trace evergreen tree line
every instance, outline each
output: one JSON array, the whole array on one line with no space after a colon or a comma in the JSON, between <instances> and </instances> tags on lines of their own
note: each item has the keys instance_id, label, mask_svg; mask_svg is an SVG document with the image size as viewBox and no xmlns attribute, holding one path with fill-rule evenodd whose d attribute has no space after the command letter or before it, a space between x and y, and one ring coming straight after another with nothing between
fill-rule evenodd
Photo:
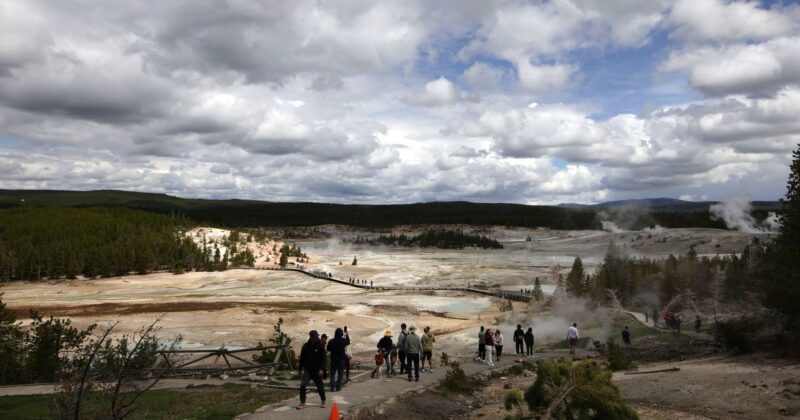
<instances>
[{"instance_id":1,"label":"evergreen tree line","mask_svg":"<svg viewBox=\"0 0 800 420\"><path fill-rule=\"evenodd\" d=\"M201 268L204 260L203 251L188 238L179 233L192 223L184 218L157 214L123 208L18 208L0 211L0 280L34 280L60 278L75 278L80 275L88 277L122 275L132 273L144 274L155 270L168 269L183 271Z\"/></svg>"},{"instance_id":2,"label":"evergreen tree line","mask_svg":"<svg viewBox=\"0 0 800 420\"><path fill-rule=\"evenodd\" d=\"M496 240L490 238L484 235L478 235L468 234L460 230L427 230L418 235L393 234L387 235L381 235L374 238L358 236L353 240L354 243L361 244L372 244L393 245L407 247L429 247L447 249L462 249L468 247L487 249L502 249L503 245Z\"/></svg>"},{"instance_id":3,"label":"evergreen tree line","mask_svg":"<svg viewBox=\"0 0 800 420\"><path fill-rule=\"evenodd\" d=\"M655 260L644 258L629 258L612 246L600 267L592 274L585 273L581 259L576 258L566 281L567 291L575 295L589 297L600 303L608 303L610 299L616 298L624 305L632 305L637 295L644 293L655 293L663 305L679 294L689 292L700 298L711 298L735 302L751 298L760 301L780 319L785 330L793 334L793 339L800 340L800 144L794 152L787 184L787 192L778 211L781 222L781 231L774 241L767 243L755 240L744 248L740 255L719 256L698 258L693 248L684 256L670 256L664 260Z\"/></svg>"},{"instance_id":4,"label":"evergreen tree line","mask_svg":"<svg viewBox=\"0 0 800 420\"><path fill-rule=\"evenodd\" d=\"M767 246L756 238L751 245L746 245L740 255L704 256L699 258L692 247L687 254L678 256L670 255L665 259L628 257L612 243L602 263L594 273L587 273L580 258L576 257L565 282L567 292L576 296L586 297L605 305L616 299L624 306L633 306L641 304L637 298L643 295L645 300L654 295L664 305L680 294L690 293L699 299L713 298L722 301L735 302L762 291L767 263Z\"/></svg>"}]
</instances>

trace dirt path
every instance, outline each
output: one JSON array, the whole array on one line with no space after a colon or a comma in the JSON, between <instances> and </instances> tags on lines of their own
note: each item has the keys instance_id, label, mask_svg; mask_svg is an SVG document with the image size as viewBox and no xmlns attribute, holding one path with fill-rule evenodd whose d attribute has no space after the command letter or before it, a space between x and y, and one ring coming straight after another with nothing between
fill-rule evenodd
<instances>
[{"instance_id":1,"label":"dirt path","mask_svg":"<svg viewBox=\"0 0 800 420\"><path fill-rule=\"evenodd\" d=\"M664 332L674 332L674 330L666 328L657 327L653 326L652 319L647 318L644 313L634 311L626 310L622 311L627 314L643 325L651 329L652 329ZM684 328L680 329L680 334L682 334L697 338L712 340L713 338L712 336L704 333L698 333L694 331Z\"/></svg>"},{"instance_id":2,"label":"dirt path","mask_svg":"<svg viewBox=\"0 0 800 420\"><path fill-rule=\"evenodd\" d=\"M745 357L734 357L724 356L670 363L656 363L639 366L641 371L678 367L679 371L665 372L637 375L626 375L621 372L615 373L613 379L629 402L635 406L664 408L687 412L714 419L759 419L800 418L800 363L761 355L753 355Z\"/></svg>"},{"instance_id":3,"label":"dirt path","mask_svg":"<svg viewBox=\"0 0 800 420\"><path fill-rule=\"evenodd\" d=\"M445 376L447 369L436 366L433 373L421 373L419 382L409 382L405 376L397 376L387 380L370 379L368 374L366 380L344 387L342 391L330 394L326 388L327 406L323 409L319 407L320 399L313 386L308 389L307 404L312 406L301 410L294 409L299 402L298 397L262 407L253 413L236 417L240 419L263 420L279 419L284 420L305 420L328 419L334 402L336 403L341 414L345 416L355 408L364 406L373 407L390 398L438 384ZM463 362L462 367L467 375L474 375L492 369L484 364L474 361ZM568 350L562 350L553 352L539 353L525 360L532 361L550 358L559 358L568 356ZM515 358L506 355L494 368L504 368L516 364ZM582 350L578 352L578 357L585 357L594 353Z\"/></svg>"}]
</instances>

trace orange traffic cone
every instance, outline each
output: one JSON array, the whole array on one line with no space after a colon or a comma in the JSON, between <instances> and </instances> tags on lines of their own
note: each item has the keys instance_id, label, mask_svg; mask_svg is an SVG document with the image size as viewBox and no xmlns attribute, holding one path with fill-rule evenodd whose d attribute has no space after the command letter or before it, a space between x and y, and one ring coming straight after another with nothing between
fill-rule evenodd
<instances>
[{"instance_id":1,"label":"orange traffic cone","mask_svg":"<svg viewBox=\"0 0 800 420\"><path fill-rule=\"evenodd\" d=\"M329 418L329 420L340 420L340 415L338 407L335 401L332 406L332 409Z\"/></svg>"}]
</instances>

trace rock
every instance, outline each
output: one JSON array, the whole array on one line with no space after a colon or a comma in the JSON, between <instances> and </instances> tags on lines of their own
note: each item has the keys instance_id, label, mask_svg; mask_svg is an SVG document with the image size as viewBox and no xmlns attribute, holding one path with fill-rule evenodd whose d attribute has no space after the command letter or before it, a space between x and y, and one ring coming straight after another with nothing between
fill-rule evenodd
<instances>
[{"instance_id":1,"label":"rock","mask_svg":"<svg viewBox=\"0 0 800 420\"><path fill-rule=\"evenodd\" d=\"M224 373L223 373L221 374L220 374L219 378L222 380L227 380L230 376Z\"/></svg>"},{"instance_id":2,"label":"rock","mask_svg":"<svg viewBox=\"0 0 800 420\"><path fill-rule=\"evenodd\" d=\"M535 374L534 373L528 370L523 370L523 376L526 377L531 377Z\"/></svg>"},{"instance_id":3,"label":"rock","mask_svg":"<svg viewBox=\"0 0 800 420\"><path fill-rule=\"evenodd\" d=\"M503 385L503 389L511 389L512 387L513 386L509 383L507 383Z\"/></svg>"},{"instance_id":4,"label":"rock","mask_svg":"<svg viewBox=\"0 0 800 420\"><path fill-rule=\"evenodd\" d=\"M207 381L211 379L213 377L209 374L207 375L206 376L205 380L207 380Z\"/></svg>"}]
</instances>

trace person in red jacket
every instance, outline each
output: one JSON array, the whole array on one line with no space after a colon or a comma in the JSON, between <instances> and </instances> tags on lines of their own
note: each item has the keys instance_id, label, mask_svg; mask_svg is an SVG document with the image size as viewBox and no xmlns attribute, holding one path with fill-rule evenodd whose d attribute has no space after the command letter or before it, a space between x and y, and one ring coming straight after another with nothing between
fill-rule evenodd
<instances>
[{"instance_id":1,"label":"person in red jacket","mask_svg":"<svg viewBox=\"0 0 800 420\"><path fill-rule=\"evenodd\" d=\"M487 329L485 335L486 356L485 363L490 366L494 366L492 359L492 353L494 350L494 334L492 329Z\"/></svg>"}]
</instances>

